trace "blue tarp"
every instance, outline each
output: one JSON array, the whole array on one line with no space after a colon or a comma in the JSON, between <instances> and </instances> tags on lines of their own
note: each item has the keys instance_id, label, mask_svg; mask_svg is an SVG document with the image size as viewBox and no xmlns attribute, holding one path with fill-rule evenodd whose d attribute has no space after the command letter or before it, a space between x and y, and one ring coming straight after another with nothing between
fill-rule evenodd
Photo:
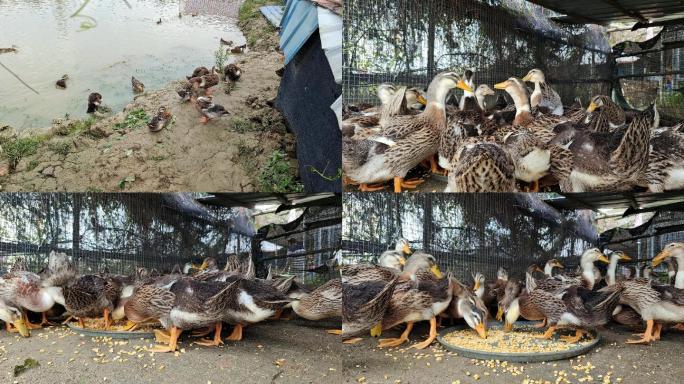
<instances>
[{"instance_id":1,"label":"blue tarp","mask_svg":"<svg viewBox=\"0 0 684 384\"><path fill-rule=\"evenodd\" d=\"M285 56L285 64L287 65L311 36L318 28L318 13L315 5L310 0L288 0L285 9L280 25L281 29L280 36L280 48Z\"/></svg>"}]
</instances>

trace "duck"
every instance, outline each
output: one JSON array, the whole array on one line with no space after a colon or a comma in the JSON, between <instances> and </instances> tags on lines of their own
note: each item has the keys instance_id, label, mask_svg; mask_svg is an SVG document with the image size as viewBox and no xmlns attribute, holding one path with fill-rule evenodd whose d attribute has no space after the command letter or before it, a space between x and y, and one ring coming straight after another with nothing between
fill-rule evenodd
<instances>
[{"instance_id":1,"label":"duck","mask_svg":"<svg viewBox=\"0 0 684 384\"><path fill-rule=\"evenodd\" d=\"M463 79L466 85L468 85L472 90L464 90L463 95L459 101L459 110L465 110L466 98L472 98L475 96L473 91L474 87L474 82L473 80L474 74L472 70L469 69L464 72Z\"/></svg>"},{"instance_id":2,"label":"duck","mask_svg":"<svg viewBox=\"0 0 684 384\"><path fill-rule=\"evenodd\" d=\"M452 294L452 298L446 311L454 319L464 319L467 325L471 328L476 331L480 338L486 339L487 335L487 318L489 313L483 300L459 281L452 277L450 283Z\"/></svg>"},{"instance_id":3,"label":"duck","mask_svg":"<svg viewBox=\"0 0 684 384\"><path fill-rule=\"evenodd\" d=\"M41 324L34 324L29 321L26 312L29 311L43 314L51 309L55 303L50 288L43 287L41 277L37 274L26 270L26 266L22 260L14 265L7 273L0 278L0 301L2 301L7 305L19 308L22 312L25 324L30 329L37 329L41 328ZM44 323L48 322L47 321L44 314L43 316Z\"/></svg>"},{"instance_id":4,"label":"duck","mask_svg":"<svg viewBox=\"0 0 684 384\"><path fill-rule=\"evenodd\" d=\"M21 310L17 307L13 305L7 303L3 300L0 300L0 320L4 321L6 325L7 330L11 332L15 330L23 337L30 337L30 331L26 325L24 317Z\"/></svg>"},{"instance_id":5,"label":"duck","mask_svg":"<svg viewBox=\"0 0 684 384\"><path fill-rule=\"evenodd\" d=\"M211 95L212 93L211 87L218 85L220 81L219 73L215 67L212 67L212 69L209 73L187 79L192 85L194 93L197 93L199 89L204 89L206 95Z\"/></svg>"},{"instance_id":6,"label":"duck","mask_svg":"<svg viewBox=\"0 0 684 384\"><path fill-rule=\"evenodd\" d=\"M378 135L358 142L347 138L343 138L343 168L347 177L360 184L360 189L365 191L372 190L377 190L381 188L368 188L368 183L375 183L393 179L395 192L401 192L402 188L415 188L421 181L412 181L406 182L404 179L408 171L427 158L431 158L438 151L440 132L446 127L445 99L449 91L454 88L460 88L466 90L472 90L455 72L443 72L434 77L428 89L426 109L417 115L401 116L396 116L389 120ZM432 168L437 168L435 163Z\"/></svg>"},{"instance_id":7,"label":"duck","mask_svg":"<svg viewBox=\"0 0 684 384\"><path fill-rule=\"evenodd\" d=\"M618 191L631 189L644 179L644 173L647 169L649 159L650 131L654 121L654 115L652 111L644 111L634 118L628 126L624 126L611 132L605 133L586 131L576 131L567 149L572 152L573 163L572 170L567 178L561 182L561 191L574 192Z\"/></svg>"},{"instance_id":8,"label":"duck","mask_svg":"<svg viewBox=\"0 0 684 384\"><path fill-rule=\"evenodd\" d=\"M453 295L453 280L450 273L445 277L441 272L433 256L418 250L408 260L402 273L404 278L396 285L382 320L382 331L406 322L406 328L399 338L385 339L380 340L379 347L391 347L400 345L407 340L415 322L426 320L430 321L430 330L428 338L422 342L412 345L411 348L422 349L426 348L433 342L437 335L437 316L448 308Z\"/></svg>"},{"instance_id":9,"label":"duck","mask_svg":"<svg viewBox=\"0 0 684 384\"><path fill-rule=\"evenodd\" d=\"M87 113L91 114L97 112L102 102L102 95L99 93L94 92L89 94L88 101Z\"/></svg>"},{"instance_id":10,"label":"duck","mask_svg":"<svg viewBox=\"0 0 684 384\"><path fill-rule=\"evenodd\" d=\"M420 109L426 102L420 91L416 88L397 87L389 83L384 83L377 86L377 95L381 103L380 107L373 107L365 109L359 114L347 118L342 122L341 129L343 137L349 137L357 141L366 139L381 132L382 128L389 119L395 116L408 115L414 115L420 112Z\"/></svg>"},{"instance_id":11,"label":"duck","mask_svg":"<svg viewBox=\"0 0 684 384\"><path fill-rule=\"evenodd\" d=\"M69 77L67 74L65 74L58 80L57 80L55 84L57 88L62 89L66 89L67 87L66 81L70 78Z\"/></svg>"},{"instance_id":12,"label":"duck","mask_svg":"<svg viewBox=\"0 0 684 384\"><path fill-rule=\"evenodd\" d=\"M185 102L189 101L194 97L192 96L196 96L193 91L194 91L192 83L188 82L186 82L179 88L176 91L178 95L181 99L181 102Z\"/></svg>"},{"instance_id":13,"label":"duck","mask_svg":"<svg viewBox=\"0 0 684 384\"><path fill-rule=\"evenodd\" d=\"M144 92L145 87L143 83L134 77L132 75L131 80L132 88L134 93L140 93Z\"/></svg>"},{"instance_id":14,"label":"duck","mask_svg":"<svg viewBox=\"0 0 684 384\"><path fill-rule=\"evenodd\" d=\"M224 69L224 74L225 78L231 80L229 81L235 82L239 80L241 76L242 70L235 64L228 64Z\"/></svg>"},{"instance_id":15,"label":"duck","mask_svg":"<svg viewBox=\"0 0 684 384\"><path fill-rule=\"evenodd\" d=\"M243 53L246 48L247 48L247 44L243 44L243 45L236 46L230 49L230 52L233 53Z\"/></svg>"},{"instance_id":16,"label":"duck","mask_svg":"<svg viewBox=\"0 0 684 384\"><path fill-rule=\"evenodd\" d=\"M501 310L500 315L496 317L498 321L504 320L503 328L505 332L511 331L515 322L521 317L529 321L542 321L534 325L535 328L542 328L546 326L546 315L535 305L530 296L530 292L527 288L523 289L518 281L512 280L507 283L502 300L498 303ZM535 286L533 273L541 270L537 265L531 265L526 272L526 286Z\"/></svg>"},{"instance_id":17,"label":"duck","mask_svg":"<svg viewBox=\"0 0 684 384\"><path fill-rule=\"evenodd\" d=\"M667 191L684 189L684 179L683 175L684 167L684 133L680 132L681 125L657 130L651 133L650 144L651 148L648 155L648 163L641 182L638 184L643 187L647 187L649 192L657 193Z\"/></svg>"},{"instance_id":18,"label":"duck","mask_svg":"<svg viewBox=\"0 0 684 384\"><path fill-rule=\"evenodd\" d=\"M529 71L522 79L522 81L534 83L534 90L530 97L531 106L548 109L551 114L558 116L563 116L563 105L560 97L556 91L546 83L545 76L542 70L536 68Z\"/></svg>"},{"instance_id":19,"label":"duck","mask_svg":"<svg viewBox=\"0 0 684 384\"><path fill-rule=\"evenodd\" d=\"M199 121L205 124L209 121L220 118L225 115L230 114L223 106L218 104L212 103L210 106L201 110L202 117Z\"/></svg>"},{"instance_id":20,"label":"duck","mask_svg":"<svg viewBox=\"0 0 684 384\"><path fill-rule=\"evenodd\" d=\"M65 322L67 322L72 318L77 318L80 328L86 328L84 318L93 318L102 316L105 322L104 329L108 329L112 323L111 314L117 304L122 288L119 281L107 277L107 276L95 274L88 274L79 277L65 286L61 287L59 295L55 301L64 306L70 316Z\"/></svg>"},{"instance_id":21,"label":"duck","mask_svg":"<svg viewBox=\"0 0 684 384\"><path fill-rule=\"evenodd\" d=\"M292 310L299 316L308 320L315 321L342 316L342 279L335 278L328 281L307 294L302 295L296 300L291 303ZM335 330L327 333L338 334L342 333Z\"/></svg>"},{"instance_id":22,"label":"duck","mask_svg":"<svg viewBox=\"0 0 684 384\"><path fill-rule=\"evenodd\" d=\"M341 335L345 344L352 344L362 340L357 336L369 331L372 337L380 336L382 332L382 321L396 286L398 284L401 271L394 268L399 262L399 256L393 253L388 253L381 261L393 266L388 268L382 265L359 264L342 266L341 272L344 295L342 314L342 328Z\"/></svg>"},{"instance_id":23,"label":"duck","mask_svg":"<svg viewBox=\"0 0 684 384\"><path fill-rule=\"evenodd\" d=\"M543 272L547 277L553 277L553 269L556 268L563 269L565 268L563 264L557 259L556 258L552 258L546 262L544 267Z\"/></svg>"},{"instance_id":24,"label":"duck","mask_svg":"<svg viewBox=\"0 0 684 384\"><path fill-rule=\"evenodd\" d=\"M628 305L641 315L642 320L646 322L646 329L639 339L632 339L625 341L629 344L644 344L659 340L663 323L680 323L684 321L684 278L678 277L683 274L678 271L676 280L681 280L680 289L675 283L675 286L665 285L644 278L640 278L618 281L615 285L623 289L620 300L621 304ZM674 242L666 245L654 258L651 263L654 268L668 258L676 258L680 266L684 260L684 243Z\"/></svg>"},{"instance_id":25,"label":"duck","mask_svg":"<svg viewBox=\"0 0 684 384\"><path fill-rule=\"evenodd\" d=\"M160 106L157 111L156 115L152 118L148 124L148 127L151 132L157 132L163 129L167 126L170 121L172 117L172 113L168 111L165 106Z\"/></svg>"},{"instance_id":26,"label":"duck","mask_svg":"<svg viewBox=\"0 0 684 384\"><path fill-rule=\"evenodd\" d=\"M524 84L520 79L512 77L507 80L494 85L494 89L503 89L513 98L516 109L516 113L512 126L504 127L499 133L501 142L506 150L511 156L515 166L515 175L516 179L532 184L531 191L535 192L539 190L539 180L550 173L559 181L567 180L572 169L573 160L572 153L562 145L549 142L554 138L553 127L564 122L566 119L545 115L532 116Z\"/></svg>"},{"instance_id":27,"label":"duck","mask_svg":"<svg viewBox=\"0 0 684 384\"><path fill-rule=\"evenodd\" d=\"M196 100L197 108L201 110L204 109L209 108L213 103L213 96L198 96Z\"/></svg>"},{"instance_id":28,"label":"duck","mask_svg":"<svg viewBox=\"0 0 684 384\"><path fill-rule=\"evenodd\" d=\"M211 73L209 69L203 66L201 66L195 68L190 76L186 76L186 79L189 80L193 78L197 78Z\"/></svg>"},{"instance_id":29,"label":"duck","mask_svg":"<svg viewBox=\"0 0 684 384\"><path fill-rule=\"evenodd\" d=\"M464 141L451 160L447 168L448 178L447 186L443 192L473 193L496 192L517 192L514 161L509 152L500 145L494 142L489 142L472 138Z\"/></svg>"},{"instance_id":30,"label":"duck","mask_svg":"<svg viewBox=\"0 0 684 384\"><path fill-rule=\"evenodd\" d=\"M594 95L591 99L586 111L588 114L594 113L596 116L588 122L589 116L585 119L585 123L591 123L590 128L591 129L596 132L609 132L625 124L626 120L626 116L624 110L611 100L610 96L602 95Z\"/></svg>"}]
</instances>

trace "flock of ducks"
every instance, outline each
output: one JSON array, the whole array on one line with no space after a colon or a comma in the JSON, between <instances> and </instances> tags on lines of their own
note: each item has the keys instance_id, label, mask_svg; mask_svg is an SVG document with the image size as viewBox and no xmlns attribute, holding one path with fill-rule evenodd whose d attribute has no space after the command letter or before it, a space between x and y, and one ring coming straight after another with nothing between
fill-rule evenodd
<instances>
[{"instance_id":1,"label":"flock of ducks","mask_svg":"<svg viewBox=\"0 0 684 384\"><path fill-rule=\"evenodd\" d=\"M660 339L663 325L671 325L675 329L684 330L684 243L670 243L650 262L653 268L664 262L668 264L668 283L664 284L650 277L617 276L618 262L631 260L623 251L612 252L609 259L597 248L588 249L581 255L578 271L554 273L564 266L556 259L549 260L542 269L534 263L527 268L524 282L509 278L506 268L500 268L495 282L486 284L482 273L475 274L472 288L454 278L450 271L445 278L438 267L434 257L418 250L405 260L410 251L406 239L399 239L395 249L384 252L379 258L377 265L369 264L346 265L342 267L342 282L344 291L342 335L346 343L357 343L362 335L379 336L383 331L401 324L407 324L399 338L380 339L379 347L399 346L407 340L415 322L430 321L429 338L411 347L421 349L430 345L437 336L438 323L442 318L463 319L481 338L486 338L490 313L496 312L496 319L503 322L504 331L512 331L514 323L520 319L542 322L536 327L546 329L540 338L550 339L559 328L575 329L575 335L560 337L570 343L578 342L591 330L604 326L611 321L633 327L647 326L639 338L626 343L648 343ZM606 276L602 276L594 262L608 263Z\"/></svg>"},{"instance_id":2,"label":"flock of ducks","mask_svg":"<svg viewBox=\"0 0 684 384\"><path fill-rule=\"evenodd\" d=\"M164 343L155 347L154 352L170 352L176 350L179 336L184 331L194 331L192 335L202 337L214 332L213 338L196 341L199 345L216 346L223 344L221 334L224 322L234 327L227 340L241 340L243 327L272 318L277 318L289 308L300 317L311 320L318 320L341 317L342 295L340 279L333 279L311 291L296 282L292 276L269 274L266 279L256 278L251 258L243 262L235 255L229 255L225 268L220 270L215 259L208 256L199 267L188 263L182 269L176 265L171 273L162 274L139 267L134 274L128 276L105 273L79 275L66 254L52 251L49 256L47 266L39 273L29 272L21 259L15 263L10 270L0 278L0 319L6 322L9 332L18 332L25 337L30 336L30 330L49 323L48 314L69 314L66 322L77 318L80 328L86 328L85 318L104 318L104 329L109 329L115 320L127 319L126 331L133 331L142 324L159 323L167 332L155 330L156 338ZM31 324L26 311L42 314L41 324ZM340 333L338 329L330 333Z\"/></svg>"},{"instance_id":3,"label":"flock of ducks","mask_svg":"<svg viewBox=\"0 0 684 384\"><path fill-rule=\"evenodd\" d=\"M435 173L448 174L447 192L510 192L519 190L521 185L528 186L531 191L539 191L540 180L545 185L558 184L561 192L583 192L628 190L641 187L653 192L684 188L684 134L681 123L670 127L660 127L660 117L655 104L643 111L624 111L607 96L599 95L592 97L587 108L582 108L579 99L571 106L564 106L558 94L546 81L544 73L538 69L532 69L522 79L513 77L494 85L494 89L504 90L514 102L510 105L501 94L493 107L485 103L485 96L496 94L488 85L474 86L472 70L462 75L452 72L442 72L430 82L425 98L419 89L382 84L376 89L381 106L362 110L346 107L342 124L343 146L342 158L346 184L358 185L361 191L383 190L385 181L392 181L396 193L405 188L414 188L424 180L405 180L407 173L421 163ZM450 91L455 88L463 89L464 95L457 103ZM533 89L527 87L526 82L533 82Z\"/></svg>"}]
</instances>

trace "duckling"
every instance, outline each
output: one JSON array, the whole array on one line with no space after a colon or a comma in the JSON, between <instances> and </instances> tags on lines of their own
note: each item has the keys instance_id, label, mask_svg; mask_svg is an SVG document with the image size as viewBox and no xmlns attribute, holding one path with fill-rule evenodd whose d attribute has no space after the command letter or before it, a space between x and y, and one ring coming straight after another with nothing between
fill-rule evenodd
<instances>
[{"instance_id":1,"label":"duckling","mask_svg":"<svg viewBox=\"0 0 684 384\"><path fill-rule=\"evenodd\" d=\"M161 130L167 126L172 116L171 112L167 111L165 106L161 106L158 110L156 115L152 118L148 124L148 127L151 132L157 132Z\"/></svg>"},{"instance_id":2,"label":"duckling","mask_svg":"<svg viewBox=\"0 0 684 384\"><path fill-rule=\"evenodd\" d=\"M201 110L203 116L200 120L201 122L206 124L209 120L216 119L230 113L224 109L224 107L218 104L213 104L207 108Z\"/></svg>"},{"instance_id":3,"label":"duckling","mask_svg":"<svg viewBox=\"0 0 684 384\"><path fill-rule=\"evenodd\" d=\"M563 105L560 97L557 92L546 83L543 71L535 68L529 71L527 75L521 80L535 83L535 87L530 98L530 102L532 107L548 108L551 114L559 116L563 116Z\"/></svg>"},{"instance_id":4,"label":"duckling","mask_svg":"<svg viewBox=\"0 0 684 384\"><path fill-rule=\"evenodd\" d=\"M69 78L70 77L66 74L64 74L60 79L56 81L56 87L60 89L66 89L67 85L66 82Z\"/></svg>"},{"instance_id":5,"label":"duckling","mask_svg":"<svg viewBox=\"0 0 684 384\"><path fill-rule=\"evenodd\" d=\"M131 78L132 88L135 93L140 93L144 92L144 89L145 87L143 83L134 77Z\"/></svg>"},{"instance_id":6,"label":"duckling","mask_svg":"<svg viewBox=\"0 0 684 384\"><path fill-rule=\"evenodd\" d=\"M102 99L102 95L94 92L89 95L88 100L88 104L87 113L96 113L101 105Z\"/></svg>"},{"instance_id":7,"label":"duckling","mask_svg":"<svg viewBox=\"0 0 684 384\"><path fill-rule=\"evenodd\" d=\"M228 64L224 69L224 74L225 78L230 80L234 82L238 81L241 76L241 69L235 64Z\"/></svg>"}]
</instances>

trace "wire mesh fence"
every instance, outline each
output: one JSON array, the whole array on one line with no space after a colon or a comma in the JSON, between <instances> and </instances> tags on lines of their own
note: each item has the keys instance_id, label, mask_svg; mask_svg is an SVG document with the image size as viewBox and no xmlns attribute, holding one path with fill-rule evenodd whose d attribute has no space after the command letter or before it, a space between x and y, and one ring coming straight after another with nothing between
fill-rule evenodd
<instances>
[{"instance_id":1,"label":"wire mesh fence","mask_svg":"<svg viewBox=\"0 0 684 384\"><path fill-rule=\"evenodd\" d=\"M344 197L344 213L342 237L343 261L347 263L372 262L383 251L394 246L394 242L400 237L406 238L414 249L420 249L435 256L442 269L451 271L458 278L469 282L473 273L481 272L489 279L495 278L497 269L502 266L508 269L510 275L520 278L524 277L525 270L532 262L542 265L550 258L566 259L569 266L577 265L577 255L592 244L577 230L578 212L563 212L554 219L550 219L537 209L531 209L529 197L522 194L375 194L347 193Z\"/></svg>"},{"instance_id":2,"label":"wire mesh fence","mask_svg":"<svg viewBox=\"0 0 684 384\"><path fill-rule=\"evenodd\" d=\"M18 257L23 257L31 271L38 271L46 265L48 252L55 250L67 253L81 272L93 272L130 273L137 267L154 268L161 272L171 270L175 264L181 265L190 261L196 262L208 255L224 261L227 254L249 253L251 246L251 237L232 232L227 224L236 214L235 210L224 208L207 208L217 220L212 224L167 208L162 194L74 194L2 193L0 197L0 270L6 270Z\"/></svg>"},{"instance_id":3,"label":"wire mesh fence","mask_svg":"<svg viewBox=\"0 0 684 384\"><path fill-rule=\"evenodd\" d=\"M329 206L327 207L310 207L297 219L289 224L268 228L259 239L262 245L262 249L255 261L259 269L270 269L275 273L294 274L301 281L308 285L319 285L334 277L338 276L335 263L335 256L340 249L341 229L341 206ZM265 242L274 246L264 246Z\"/></svg>"},{"instance_id":4,"label":"wire mesh fence","mask_svg":"<svg viewBox=\"0 0 684 384\"><path fill-rule=\"evenodd\" d=\"M657 101L661 113L679 119L684 119L684 25L667 25L658 33L649 39L638 43L629 41L622 42L614 46L616 61L616 78L621 92L629 107L640 109L647 107L650 103Z\"/></svg>"},{"instance_id":5,"label":"wire mesh fence","mask_svg":"<svg viewBox=\"0 0 684 384\"><path fill-rule=\"evenodd\" d=\"M610 46L602 27L558 24L548 19L556 13L523 0L466 0L462 1L436 0L415 1L409 0L348 0L345 4L343 82L345 103L376 103L376 86L385 81L424 88L436 73L447 69L461 71L468 69L475 71L475 84L500 82L511 76L523 77L534 66L544 70L548 81L558 92L565 103L571 103L577 95L585 101L594 94L609 94L613 68Z\"/></svg>"}]
</instances>

